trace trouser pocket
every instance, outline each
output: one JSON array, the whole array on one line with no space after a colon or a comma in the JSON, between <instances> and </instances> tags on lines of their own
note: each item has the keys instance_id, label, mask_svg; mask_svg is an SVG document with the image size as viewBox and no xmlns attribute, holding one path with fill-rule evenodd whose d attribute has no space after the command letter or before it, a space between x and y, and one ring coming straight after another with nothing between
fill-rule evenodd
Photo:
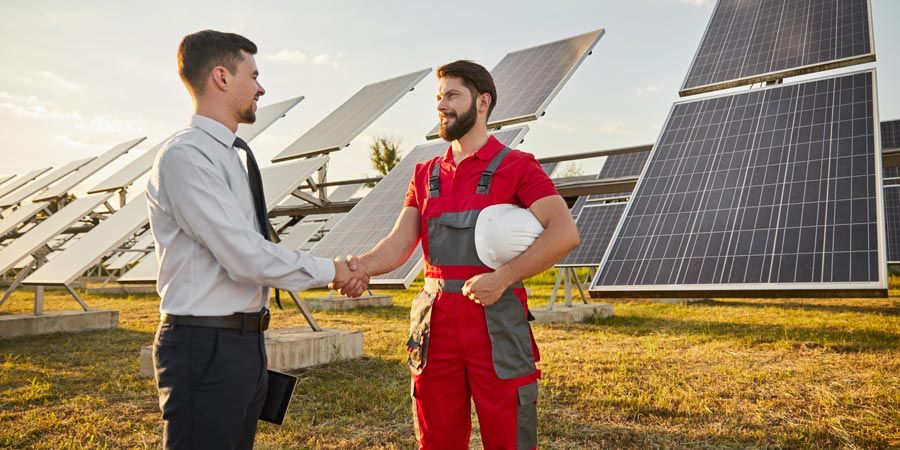
<instances>
[{"instance_id":1,"label":"trouser pocket","mask_svg":"<svg viewBox=\"0 0 900 450\"><path fill-rule=\"evenodd\" d=\"M530 329L521 300L509 289L502 294L497 302L484 308L487 326L491 342L493 363L498 378L509 379L528 375L534 372L535 368Z\"/></svg>"},{"instance_id":2,"label":"trouser pocket","mask_svg":"<svg viewBox=\"0 0 900 450\"><path fill-rule=\"evenodd\" d=\"M410 330L407 342L408 352L408 364L415 374L419 374L425 368L430 332L430 325L432 309L437 293L421 290L413 300L410 313Z\"/></svg>"},{"instance_id":3,"label":"trouser pocket","mask_svg":"<svg viewBox=\"0 0 900 450\"><path fill-rule=\"evenodd\" d=\"M517 433L516 446L517 450L528 450L536 448L537 444L537 417L536 404L538 396L538 380L518 388Z\"/></svg>"}]
</instances>

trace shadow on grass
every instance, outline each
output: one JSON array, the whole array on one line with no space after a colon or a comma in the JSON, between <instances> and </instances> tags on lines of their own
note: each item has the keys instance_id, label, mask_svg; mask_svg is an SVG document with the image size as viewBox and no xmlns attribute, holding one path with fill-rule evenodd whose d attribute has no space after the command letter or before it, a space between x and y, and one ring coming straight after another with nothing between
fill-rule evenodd
<instances>
[{"instance_id":1,"label":"shadow on grass","mask_svg":"<svg viewBox=\"0 0 900 450\"><path fill-rule=\"evenodd\" d=\"M710 299L694 304L700 306L733 307L760 308L759 309L774 307L791 310L797 310L818 311L834 313L859 313L868 314L891 315L897 316L900 315L900 303L894 302L893 306L868 306L862 305L858 306L843 304L828 305L826 304L815 304L796 302L760 302L738 301L727 301L721 300Z\"/></svg>"},{"instance_id":2,"label":"shadow on grass","mask_svg":"<svg viewBox=\"0 0 900 450\"><path fill-rule=\"evenodd\" d=\"M873 351L895 351L900 345L900 334L876 330L859 329L845 330L832 328L783 325L749 324L730 322L701 321L637 316L615 316L607 319L601 319L591 323L601 329L625 335L637 336L658 335L662 334L716 338L727 338L748 340L752 345L780 342L799 344L805 347L824 347L836 352L847 353Z\"/></svg>"}]
</instances>

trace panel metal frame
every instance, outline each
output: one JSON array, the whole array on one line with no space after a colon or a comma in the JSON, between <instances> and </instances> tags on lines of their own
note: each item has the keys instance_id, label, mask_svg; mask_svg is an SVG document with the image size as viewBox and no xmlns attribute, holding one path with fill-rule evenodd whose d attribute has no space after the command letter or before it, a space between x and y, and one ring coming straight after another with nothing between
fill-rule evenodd
<instances>
[{"instance_id":1,"label":"panel metal frame","mask_svg":"<svg viewBox=\"0 0 900 450\"><path fill-rule=\"evenodd\" d=\"M876 69L870 68L786 84L766 86L752 91L757 92L871 72L872 76L873 116L873 130L876 186L875 187L877 243L880 282L758 283L726 283L675 285L641 285L599 286L598 281L616 240L634 202L629 201L618 224L589 288L592 297L708 297L712 292L718 297L749 297L759 293L763 295L775 297L808 295L815 296L845 296L849 295L865 297L878 296L886 296L888 287L885 237L880 126L878 106L877 75ZM723 97L746 94L748 91L722 93L712 96L694 97L673 103L661 128L647 161L632 193L637 193L645 180L644 176L658 149L660 141L666 131L676 106Z\"/></svg>"},{"instance_id":2,"label":"panel metal frame","mask_svg":"<svg viewBox=\"0 0 900 450\"><path fill-rule=\"evenodd\" d=\"M785 78L804 75L817 72L829 70L876 61L876 56L874 34L874 25L872 21L872 9L871 0L867 0L867 7L869 31L870 52L864 55L850 57L819 63L810 64L793 68L776 71L703 85L690 88L685 88L692 67L712 23L713 18L721 3L718 0L708 22L703 35L695 50L691 63L683 79L678 93L680 97L686 97L698 94L748 85L758 83L780 80Z\"/></svg>"}]
</instances>

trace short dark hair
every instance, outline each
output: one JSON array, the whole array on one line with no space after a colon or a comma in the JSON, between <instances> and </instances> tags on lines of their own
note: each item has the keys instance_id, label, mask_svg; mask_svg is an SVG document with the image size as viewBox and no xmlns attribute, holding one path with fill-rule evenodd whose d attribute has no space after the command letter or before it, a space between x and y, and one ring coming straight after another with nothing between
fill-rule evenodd
<instances>
[{"instance_id":1,"label":"short dark hair","mask_svg":"<svg viewBox=\"0 0 900 450\"><path fill-rule=\"evenodd\" d=\"M232 74L236 73L237 65L243 61L242 50L252 55L257 53L257 47L251 40L237 34L221 32L212 30L203 30L184 37L179 45L178 52L178 64L179 74L184 83L197 95L202 94L204 91L209 72L215 67L220 65L226 68Z\"/></svg>"},{"instance_id":2,"label":"short dark hair","mask_svg":"<svg viewBox=\"0 0 900 450\"><path fill-rule=\"evenodd\" d=\"M456 77L462 79L463 83L472 93L474 97L486 93L491 96L491 103L488 110L488 118L497 104L497 97L496 88L492 77L489 71L482 66L474 62L466 60L459 60L440 66L436 73L438 78L451 77Z\"/></svg>"}]
</instances>

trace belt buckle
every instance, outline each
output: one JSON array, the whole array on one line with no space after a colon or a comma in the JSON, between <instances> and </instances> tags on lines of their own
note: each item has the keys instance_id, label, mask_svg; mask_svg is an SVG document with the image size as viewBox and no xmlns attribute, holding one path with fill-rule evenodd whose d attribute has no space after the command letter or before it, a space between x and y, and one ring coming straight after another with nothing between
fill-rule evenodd
<instances>
[{"instance_id":1,"label":"belt buckle","mask_svg":"<svg viewBox=\"0 0 900 450\"><path fill-rule=\"evenodd\" d=\"M259 319L259 330L260 332L264 331L268 328L270 320L270 314L269 309L265 308L260 312Z\"/></svg>"}]
</instances>

